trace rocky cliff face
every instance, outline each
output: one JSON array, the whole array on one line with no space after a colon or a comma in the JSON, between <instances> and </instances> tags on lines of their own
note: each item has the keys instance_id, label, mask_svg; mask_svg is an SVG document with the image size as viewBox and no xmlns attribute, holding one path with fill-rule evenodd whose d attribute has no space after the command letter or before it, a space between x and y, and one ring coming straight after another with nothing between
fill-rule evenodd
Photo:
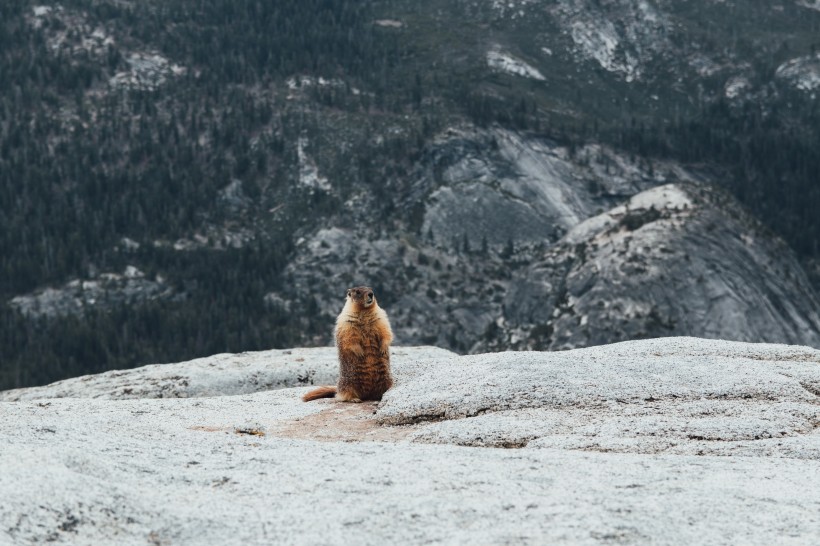
<instances>
[{"instance_id":1,"label":"rocky cliff face","mask_svg":"<svg viewBox=\"0 0 820 546\"><path fill-rule=\"evenodd\" d=\"M398 238L387 236L387 228L361 217L357 227L324 227L298 245L295 258L286 269L290 293L271 294L272 300L293 309L312 299L330 323L342 302L338 287L366 283L374 284L402 343L433 343L465 352L511 349L566 349L638 338L690 334L711 338L820 345L819 300L790 249L758 223L727 194L709 188L710 177L669 162L636 161L603 146L589 146L574 151L500 130L469 129L444 132L425 158L409 198L397 197L399 210L415 206L419 212L415 231L397 215L397 224L404 232ZM328 334L312 341L329 342Z\"/></svg>"},{"instance_id":2,"label":"rocky cliff face","mask_svg":"<svg viewBox=\"0 0 820 546\"><path fill-rule=\"evenodd\" d=\"M664 185L638 194L625 204L575 226L548 254L527 267L505 301L510 316L505 318L501 344L558 349L601 344L620 340L688 333L706 338L795 343L820 346L820 303L798 262L783 242L771 236L725 195L696 186ZM528 339L517 343L512 336Z\"/></svg>"}]
</instances>

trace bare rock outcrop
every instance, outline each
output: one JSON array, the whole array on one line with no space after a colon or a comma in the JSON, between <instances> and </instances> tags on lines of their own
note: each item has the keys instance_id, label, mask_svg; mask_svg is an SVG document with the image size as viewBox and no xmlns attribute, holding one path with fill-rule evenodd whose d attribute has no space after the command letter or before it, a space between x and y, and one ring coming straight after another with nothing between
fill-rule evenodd
<instances>
[{"instance_id":1,"label":"bare rock outcrop","mask_svg":"<svg viewBox=\"0 0 820 546\"><path fill-rule=\"evenodd\" d=\"M738 343L688 338L667 338L554 353L524 352L416 359L410 353L395 360L397 385L381 403L341 404L331 400L301 403L306 387L200 398L93 400L101 391L90 378L87 398L75 384L74 397L0 403L0 542L12 544L150 544L349 543L352 535L363 544L401 543L634 544L812 543L820 533L820 351L808 347ZM234 367L255 363L260 353L231 356ZM170 370L201 370L191 362L166 366ZM233 393L228 384L241 376L227 376L222 387Z\"/></svg>"},{"instance_id":2,"label":"bare rock outcrop","mask_svg":"<svg viewBox=\"0 0 820 546\"><path fill-rule=\"evenodd\" d=\"M116 370L64 380L46 386L18 389L0 392L0 401L28 401L59 398L97 398L114 400L156 398L191 398L247 394L267 390L312 385L335 384L338 376L338 359L335 347L320 347L262 351L237 354L220 354L176 364L155 364L127 370ZM392 352L394 363L401 365L404 361L455 356L452 352L435 347L395 347Z\"/></svg>"}]
</instances>

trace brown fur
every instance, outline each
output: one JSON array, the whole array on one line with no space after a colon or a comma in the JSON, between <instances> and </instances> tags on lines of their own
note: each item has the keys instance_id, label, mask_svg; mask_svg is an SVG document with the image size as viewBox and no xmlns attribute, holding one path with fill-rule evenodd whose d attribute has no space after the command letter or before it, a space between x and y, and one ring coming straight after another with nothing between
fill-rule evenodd
<instances>
[{"instance_id":1,"label":"brown fur","mask_svg":"<svg viewBox=\"0 0 820 546\"><path fill-rule=\"evenodd\" d=\"M340 375L337 387L328 386L317 388L303 396L304 401L334 396L340 401L355 402L366 400L381 400L382 396L393 384L390 368L389 348L393 335L386 313L378 305L370 287L358 287L349 289L345 306L337 319L335 335L340 364Z\"/></svg>"},{"instance_id":2,"label":"brown fur","mask_svg":"<svg viewBox=\"0 0 820 546\"><path fill-rule=\"evenodd\" d=\"M324 386L313 390L309 392L302 397L302 400L306 402L322 398L331 398L335 396L337 391L337 386Z\"/></svg>"}]
</instances>

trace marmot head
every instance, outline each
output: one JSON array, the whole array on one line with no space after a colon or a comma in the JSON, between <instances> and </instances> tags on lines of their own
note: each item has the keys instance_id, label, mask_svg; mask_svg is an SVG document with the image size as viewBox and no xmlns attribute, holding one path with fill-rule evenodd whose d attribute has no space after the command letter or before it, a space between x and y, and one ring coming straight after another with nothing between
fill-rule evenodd
<instances>
[{"instance_id":1,"label":"marmot head","mask_svg":"<svg viewBox=\"0 0 820 546\"><path fill-rule=\"evenodd\" d=\"M347 294L348 300L365 309L370 307L376 303L376 300L372 288L364 286L358 287L348 289Z\"/></svg>"}]
</instances>

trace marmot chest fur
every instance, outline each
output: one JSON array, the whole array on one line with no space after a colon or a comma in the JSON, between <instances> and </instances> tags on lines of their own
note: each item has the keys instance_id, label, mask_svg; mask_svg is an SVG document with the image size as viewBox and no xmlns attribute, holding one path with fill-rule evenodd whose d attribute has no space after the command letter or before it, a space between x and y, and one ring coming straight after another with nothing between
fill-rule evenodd
<instances>
[{"instance_id":1,"label":"marmot chest fur","mask_svg":"<svg viewBox=\"0 0 820 546\"><path fill-rule=\"evenodd\" d=\"M303 396L304 401L334 396L341 401L358 402L364 400L381 400L382 396L393 384L390 368L389 346L394 337L385 311L379 307L372 289L368 287L356 287L348 290L345 306L337 319L335 330L335 337L340 365L339 381L336 387L329 386L315 389Z\"/></svg>"}]
</instances>

